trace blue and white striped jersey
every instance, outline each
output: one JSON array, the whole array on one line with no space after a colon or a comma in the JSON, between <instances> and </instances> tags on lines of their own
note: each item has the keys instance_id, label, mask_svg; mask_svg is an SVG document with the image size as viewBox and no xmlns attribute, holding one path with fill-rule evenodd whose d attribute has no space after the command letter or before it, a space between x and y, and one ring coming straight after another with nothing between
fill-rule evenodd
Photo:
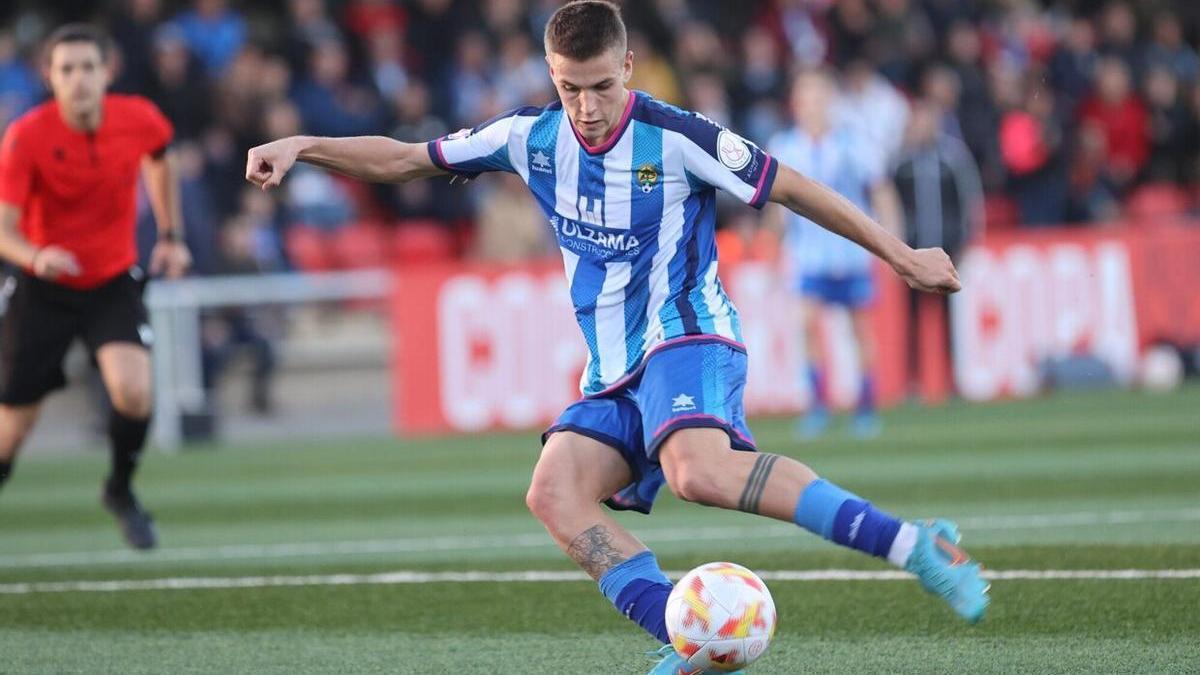
<instances>
[{"instance_id":1,"label":"blue and white striped jersey","mask_svg":"<svg viewBox=\"0 0 1200 675\"><path fill-rule=\"evenodd\" d=\"M756 146L703 117L656 100L642 92L632 92L618 127L606 144L594 148L579 137L560 104L510 111L471 130L464 130L429 143L428 150L434 165L452 173L470 177L490 170L516 173L525 181L555 231L562 254L577 320L587 343L589 356L580 387L585 396L603 392L635 373L649 351L666 342L688 336L703 336L741 343L738 315L717 277L715 189L723 189L758 209L766 203L779 165Z\"/></svg>"},{"instance_id":2,"label":"blue and white striped jersey","mask_svg":"<svg viewBox=\"0 0 1200 675\"><path fill-rule=\"evenodd\" d=\"M883 179L883 168L874 151L847 127L833 129L821 138L814 138L799 128L792 128L773 137L767 146L772 155L807 177L825 184L849 200L866 213L871 213L869 194L872 187ZM785 248L803 275L839 277L868 274L872 264L871 254L856 243L832 232L797 214L789 213Z\"/></svg>"}]
</instances>

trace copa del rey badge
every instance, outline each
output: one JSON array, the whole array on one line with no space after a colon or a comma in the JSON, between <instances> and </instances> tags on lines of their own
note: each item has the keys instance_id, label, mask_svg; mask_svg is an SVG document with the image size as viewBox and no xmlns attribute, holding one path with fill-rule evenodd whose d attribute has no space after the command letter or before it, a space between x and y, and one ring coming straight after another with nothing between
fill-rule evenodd
<instances>
[{"instance_id":1,"label":"copa del rey badge","mask_svg":"<svg viewBox=\"0 0 1200 675\"><path fill-rule=\"evenodd\" d=\"M722 163L731 170L738 171L745 167L751 161L751 153L744 140L729 130L723 130L718 134L717 143L718 155Z\"/></svg>"}]
</instances>

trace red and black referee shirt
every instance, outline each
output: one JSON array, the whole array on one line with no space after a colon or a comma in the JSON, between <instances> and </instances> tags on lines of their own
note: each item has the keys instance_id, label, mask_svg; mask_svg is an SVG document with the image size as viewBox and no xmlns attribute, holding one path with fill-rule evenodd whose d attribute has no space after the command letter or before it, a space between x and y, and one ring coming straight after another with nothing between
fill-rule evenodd
<instances>
[{"instance_id":1,"label":"red and black referee shirt","mask_svg":"<svg viewBox=\"0 0 1200 675\"><path fill-rule=\"evenodd\" d=\"M20 230L34 246L56 245L72 252L81 264L81 276L62 276L57 282L76 289L95 288L125 271L137 261L135 234L137 181L142 157L164 152L173 135L173 126L152 102L142 97L111 94L104 96L101 124L94 132L81 132L66 125L54 100L33 108L10 125L0 145L0 200L22 209Z\"/></svg>"}]
</instances>

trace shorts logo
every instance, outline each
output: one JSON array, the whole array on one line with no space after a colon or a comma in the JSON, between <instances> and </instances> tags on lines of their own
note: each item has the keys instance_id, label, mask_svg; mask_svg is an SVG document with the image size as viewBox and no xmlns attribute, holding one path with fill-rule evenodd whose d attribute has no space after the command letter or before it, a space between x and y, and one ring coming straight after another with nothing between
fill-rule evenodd
<instances>
[{"instance_id":1,"label":"shorts logo","mask_svg":"<svg viewBox=\"0 0 1200 675\"><path fill-rule=\"evenodd\" d=\"M137 327L138 334L141 341L144 346L149 347L153 345L154 339L153 331L148 324L142 323Z\"/></svg>"},{"instance_id":2,"label":"shorts logo","mask_svg":"<svg viewBox=\"0 0 1200 675\"><path fill-rule=\"evenodd\" d=\"M643 192L648 194L653 190L659 179L659 174L657 168L654 164L648 163L640 167L637 171L637 181Z\"/></svg>"},{"instance_id":3,"label":"shorts logo","mask_svg":"<svg viewBox=\"0 0 1200 675\"><path fill-rule=\"evenodd\" d=\"M681 393L672 400L672 412L682 412L694 410L696 409L694 398L684 393Z\"/></svg>"},{"instance_id":4,"label":"shorts logo","mask_svg":"<svg viewBox=\"0 0 1200 675\"><path fill-rule=\"evenodd\" d=\"M718 134L717 145L717 153L722 163L731 170L738 171L742 169L750 162L752 154L745 142L735 134L727 130L723 130Z\"/></svg>"}]
</instances>

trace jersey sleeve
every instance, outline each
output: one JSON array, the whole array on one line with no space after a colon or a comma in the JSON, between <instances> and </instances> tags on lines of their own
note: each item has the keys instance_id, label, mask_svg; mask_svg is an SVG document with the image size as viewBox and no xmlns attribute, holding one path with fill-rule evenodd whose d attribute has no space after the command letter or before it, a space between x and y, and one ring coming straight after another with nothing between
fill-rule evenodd
<instances>
[{"instance_id":1,"label":"jersey sleeve","mask_svg":"<svg viewBox=\"0 0 1200 675\"><path fill-rule=\"evenodd\" d=\"M27 147L29 139L23 138L23 125L16 123L11 125L0 142L0 201L19 208L24 208L31 192L34 178L34 166L31 148Z\"/></svg>"},{"instance_id":2,"label":"jersey sleeve","mask_svg":"<svg viewBox=\"0 0 1200 675\"><path fill-rule=\"evenodd\" d=\"M684 144L684 166L689 173L705 185L728 192L747 204L759 209L766 205L778 168L778 162L756 145L735 133L692 112L692 117L683 128Z\"/></svg>"},{"instance_id":3,"label":"jersey sleeve","mask_svg":"<svg viewBox=\"0 0 1200 675\"><path fill-rule=\"evenodd\" d=\"M124 109L137 126L138 138L142 140L142 154L158 156L162 154L175 136L175 127L156 105L147 98L140 96L128 96L125 100Z\"/></svg>"},{"instance_id":4,"label":"jersey sleeve","mask_svg":"<svg viewBox=\"0 0 1200 675\"><path fill-rule=\"evenodd\" d=\"M464 129L427 143L429 155L434 165L446 172L468 178L473 178L484 172L501 171L516 173L509 154L509 139L512 133L514 123L521 109L504 113L471 129Z\"/></svg>"},{"instance_id":5,"label":"jersey sleeve","mask_svg":"<svg viewBox=\"0 0 1200 675\"><path fill-rule=\"evenodd\" d=\"M174 129L172 124L156 105L149 100L141 97L131 97L129 105L139 124L139 130L143 135L144 140L143 153L156 156L164 152L173 139Z\"/></svg>"}]
</instances>

